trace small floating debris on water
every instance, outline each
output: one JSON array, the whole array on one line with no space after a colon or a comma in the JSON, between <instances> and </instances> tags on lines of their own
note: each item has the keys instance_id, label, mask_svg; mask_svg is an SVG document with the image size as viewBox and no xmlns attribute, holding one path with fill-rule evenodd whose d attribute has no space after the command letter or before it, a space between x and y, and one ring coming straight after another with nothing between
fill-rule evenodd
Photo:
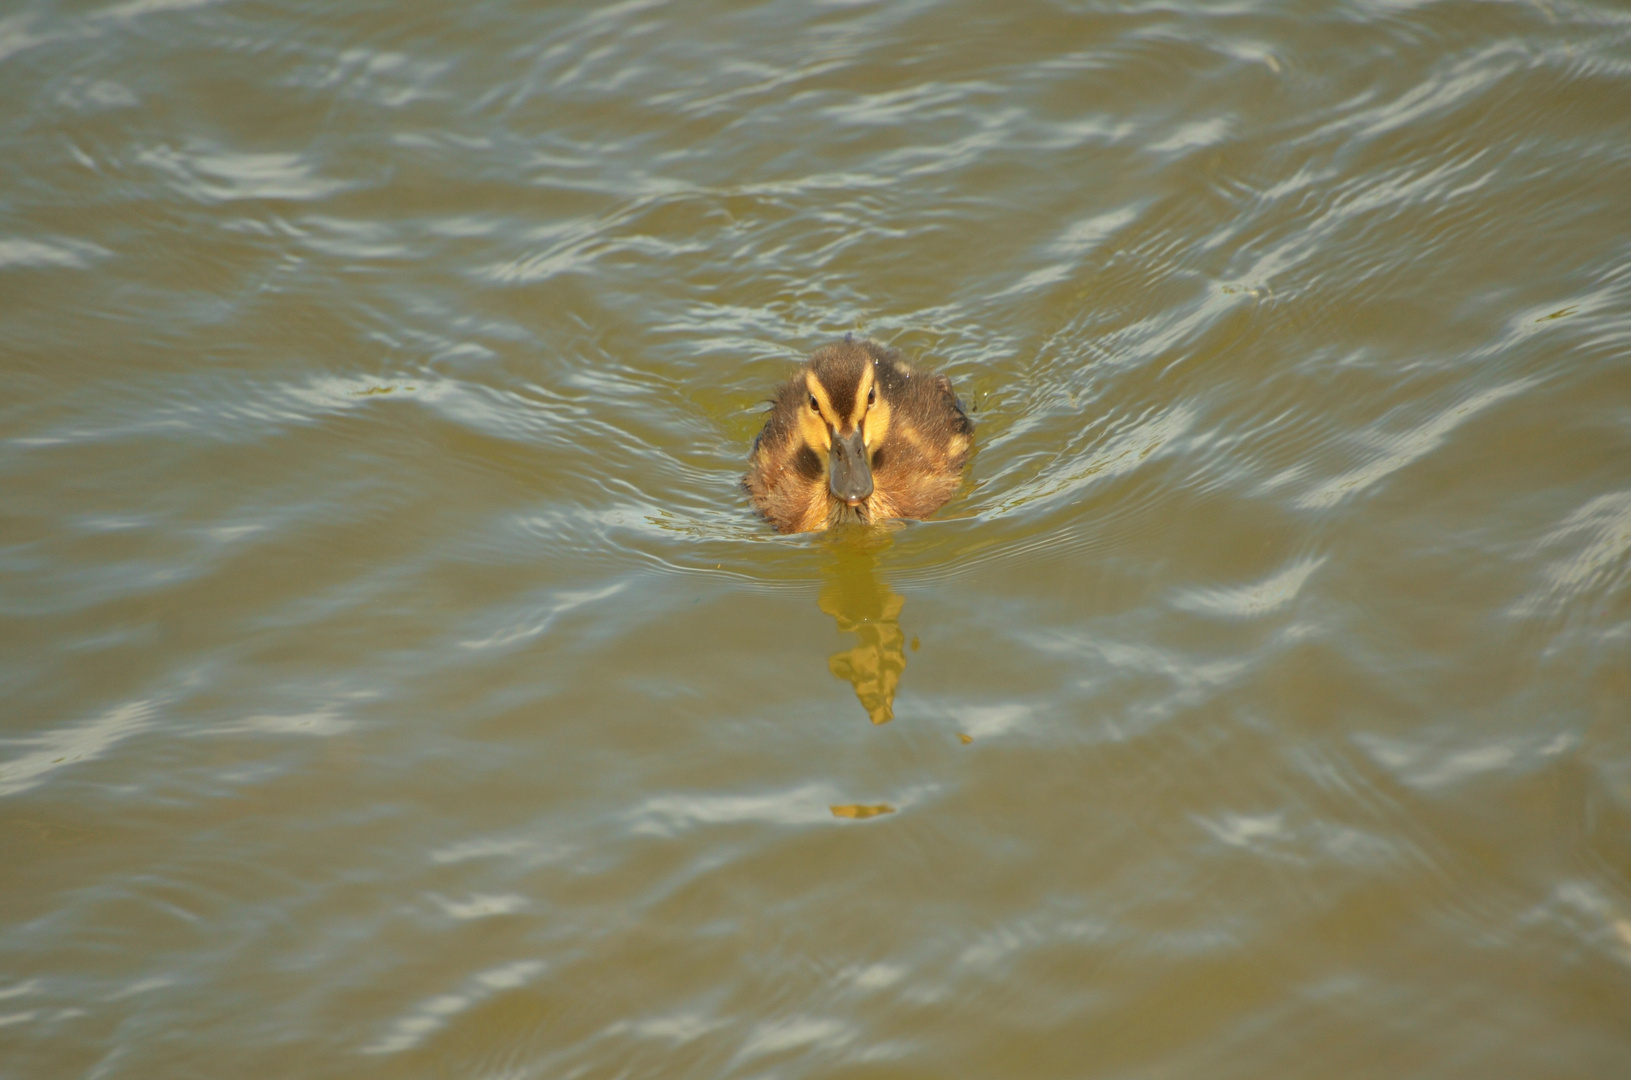
<instances>
[{"instance_id":1,"label":"small floating debris on water","mask_svg":"<svg viewBox=\"0 0 1631 1080\"><path fill-rule=\"evenodd\" d=\"M896 812L896 808L887 804L875 804L871 805L855 804L833 805L829 808L835 817L854 819L864 819Z\"/></svg>"},{"instance_id":2,"label":"small floating debris on water","mask_svg":"<svg viewBox=\"0 0 1631 1080\"><path fill-rule=\"evenodd\" d=\"M371 396L376 395L389 394L396 391L399 388L395 386L375 386L367 389L353 392L351 396ZM415 390L416 386L405 386L400 388L405 392L409 392Z\"/></svg>"},{"instance_id":3,"label":"small floating debris on water","mask_svg":"<svg viewBox=\"0 0 1631 1080\"><path fill-rule=\"evenodd\" d=\"M973 736L965 733L958 733L957 736L961 743L965 745L971 744L973 740Z\"/></svg>"}]
</instances>

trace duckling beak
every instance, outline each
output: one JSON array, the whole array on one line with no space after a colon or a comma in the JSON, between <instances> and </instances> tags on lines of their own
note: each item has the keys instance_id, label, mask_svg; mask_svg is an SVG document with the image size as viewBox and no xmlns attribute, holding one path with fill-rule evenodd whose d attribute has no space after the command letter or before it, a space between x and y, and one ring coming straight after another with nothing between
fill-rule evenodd
<instances>
[{"instance_id":1,"label":"duckling beak","mask_svg":"<svg viewBox=\"0 0 1631 1080\"><path fill-rule=\"evenodd\" d=\"M830 487L833 494L852 507L860 504L873 494L874 487L867 450L858 429L846 435L832 433L830 456Z\"/></svg>"}]
</instances>

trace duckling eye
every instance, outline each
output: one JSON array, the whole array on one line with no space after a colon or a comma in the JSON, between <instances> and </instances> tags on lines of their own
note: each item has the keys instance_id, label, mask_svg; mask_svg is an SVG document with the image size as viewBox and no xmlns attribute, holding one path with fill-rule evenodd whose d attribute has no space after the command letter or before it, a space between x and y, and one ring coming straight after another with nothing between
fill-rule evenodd
<instances>
[{"instance_id":1,"label":"duckling eye","mask_svg":"<svg viewBox=\"0 0 1631 1080\"><path fill-rule=\"evenodd\" d=\"M876 399L876 387L869 389L869 393L867 399L867 403L869 406L875 403Z\"/></svg>"},{"instance_id":2,"label":"duckling eye","mask_svg":"<svg viewBox=\"0 0 1631 1080\"><path fill-rule=\"evenodd\" d=\"M812 411L819 413L819 406L816 398L812 393L809 397L809 404Z\"/></svg>"}]
</instances>

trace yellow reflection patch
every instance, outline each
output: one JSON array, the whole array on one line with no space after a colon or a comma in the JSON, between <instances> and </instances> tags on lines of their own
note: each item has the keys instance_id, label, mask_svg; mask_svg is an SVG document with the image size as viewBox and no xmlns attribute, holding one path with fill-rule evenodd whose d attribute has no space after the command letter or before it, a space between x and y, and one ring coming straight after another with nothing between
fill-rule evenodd
<instances>
[{"instance_id":1,"label":"yellow reflection patch","mask_svg":"<svg viewBox=\"0 0 1631 1080\"><path fill-rule=\"evenodd\" d=\"M895 808L887 804L875 804L871 805L855 804L830 806L831 811L835 817L854 819L863 819L896 812Z\"/></svg>"}]
</instances>

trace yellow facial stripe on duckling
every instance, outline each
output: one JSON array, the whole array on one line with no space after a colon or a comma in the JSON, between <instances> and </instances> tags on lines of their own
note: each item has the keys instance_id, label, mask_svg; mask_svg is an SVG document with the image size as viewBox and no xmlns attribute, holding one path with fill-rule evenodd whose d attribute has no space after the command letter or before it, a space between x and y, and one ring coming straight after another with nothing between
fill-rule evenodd
<instances>
[{"instance_id":1,"label":"yellow facial stripe on duckling","mask_svg":"<svg viewBox=\"0 0 1631 1080\"><path fill-rule=\"evenodd\" d=\"M832 405L825 389L813 376L807 376L805 381L809 404L801 410L798 427L804 443L820 454L825 455L831 450Z\"/></svg>"},{"instance_id":2,"label":"yellow facial stripe on duckling","mask_svg":"<svg viewBox=\"0 0 1631 1080\"><path fill-rule=\"evenodd\" d=\"M853 403L848 428L858 428L862 426L870 408L876 402L876 381L874 365L868 363L862 370L861 376L852 399Z\"/></svg>"},{"instance_id":3,"label":"yellow facial stripe on duckling","mask_svg":"<svg viewBox=\"0 0 1631 1080\"><path fill-rule=\"evenodd\" d=\"M892 409L887 399L876 393L874 385L868 389L867 395L861 398L865 411L860 423L863 441L869 449L879 447L890 430ZM870 405L865 404L868 397L873 399Z\"/></svg>"},{"instance_id":4,"label":"yellow facial stripe on duckling","mask_svg":"<svg viewBox=\"0 0 1631 1080\"><path fill-rule=\"evenodd\" d=\"M805 379L806 388L811 400L811 412L828 425L836 421L836 413L827 389L812 373L807 373Z\"/></svg>"}]
</instances>

